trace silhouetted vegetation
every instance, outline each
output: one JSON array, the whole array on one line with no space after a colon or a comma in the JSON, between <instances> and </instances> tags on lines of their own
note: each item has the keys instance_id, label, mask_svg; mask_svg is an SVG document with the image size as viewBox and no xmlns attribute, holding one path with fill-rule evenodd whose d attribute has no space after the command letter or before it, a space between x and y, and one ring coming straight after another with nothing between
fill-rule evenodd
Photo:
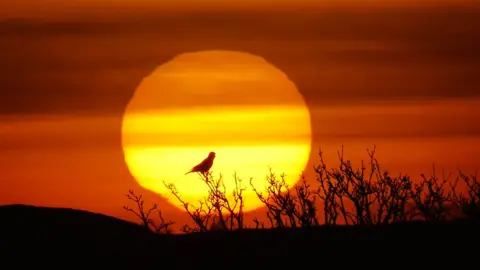
<instances>
[{"instance_id":1,"label":"silhouetted vegetation","mask_svg":"<svg viewBox=\"0 0 480 270\"><path fill-rule=\"evenodd\" d=\"M171 221L165 221L162 215L162 212L158 208L158 206L155 202L147 211L144 207L144 200L142 195L136 195L133 190L129 190L129 193L127 194L127 198L135 203L137 210L127 206L122 207L126 210L132 213L136 216L141 220L141 225L157 233L161 233L170 234L171 232L170 227L175 223ZM158 221L156 222L150 217L154 213L158 216Z\"/></svg>"},{"instance_id":2,"label":"silhouetted vegetation","mask_svg":"<svg viewBox=\"0 0 480 270\"><path fill-rule=\"evenodd\" d=\"M195 223L196 227L191 227L185 224L180 230L185 233L192 232L204 232L210 229L221 230L232 230L236 228L243 229L243 219L244 215L243 211L244 203L242 194L245 189L242 185L242 180L235 175L234 176L235 188L233 194L233 200L228 198L225 185L222 176L216 179L210 171L209 173L201 174L203 180L208 187L209 195L201 201L198 207L191 205L183 200L180 193L173 184L164 183L168 189L182 204L185 210Z\"/></svg>"},{"instance_id":3,"label":"silhouetted vegetation","mask_svg":"<svg viewBox=\"0 0 480 270\"><path fill-rule=\"evenodd\" d=\"M335 167L329 167L324 160L323 153L319 151L320 163L314 167L315 177L314 181L308 180L303 175L297 184L290 187L285 180L285 175L277 175L271 170L266 180L266 192L261 192L250 180L250 185L267 210L267 220L254 219L255 228L300 228L317 227L323 225L349 225L368 226L417 221L429 221L436 222L462 218L479 219L480 183L476 175L466 175L460 171L455 179L443 175L438 177L435 167L431 176L422 175L415 182L409 175L393 175L381 167L375 156L375 148L371 151L367 150L368 162L362 161L358 168L353 167L351 160L345 159L342 147L338 154L339 164ZM245 228L243 208L244 204L242 180L234 175L235 190L231 196L227 194L222 175L216 177L211 173L199 174L209 189L208 195L195 207L182 199L181 193L174 184L164 183L173 195L177 198L193 221L194 226L184 225L180 230L185 233L204 232L211 230L240 230ZM127 197L137 204L138 212L125 208L139 217L143 225L159 233L169 233L168 229L172 222L166 222L155 205L150 210L144 210L142 198L130 191ZM160 221L155 226L150 216L153 211L158 211ZM458 184L464 185L459 189Z\"/></svg>"}]
</instances>

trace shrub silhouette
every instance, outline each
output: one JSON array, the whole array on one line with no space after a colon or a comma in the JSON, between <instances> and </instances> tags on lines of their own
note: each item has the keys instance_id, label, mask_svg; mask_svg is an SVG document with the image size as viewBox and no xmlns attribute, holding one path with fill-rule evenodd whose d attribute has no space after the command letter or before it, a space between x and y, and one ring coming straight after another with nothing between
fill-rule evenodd
<instances>
[{"instance_id":1,"label":"shrub silhouette","mask_svg":"<svg viewBox=\"0 0 480 270\"><path fill-rule=\"evenodd\" d=\"M127 206L122 207L126 210L132 213L140 219L141 225L151 230L156 233L160 233L169 234L171 233L171 226L175 223L171 221L166 222L163 217L161 212L158 208L157 204L155 203L147 210L145 210L143 196L141 195L136 195L133 190L129 190L128 194L126 195L128 199L134 202L137 208L137 210ZM156 212L159 222L156 222L150 217L153 212Z\"/></svg>"},{"instance_id":2,"label":"shrub silhouette","mask_svg":"<svg viewBox=\"0 0 480 270\"><path fill-rule=\"evenodd\" d=\"M244 215L243 211L244 203L242 194L245 189L242 185L242 180L235 175L234 176L235 189L233 193L233 201L229 200L226 192L226 188L221 175L216 179L211 172L204 174L199 174L203 182L208 186L209 194L203 201L200 201L198 207L193 206L183 200L180 193L173 184L164 183L167 188L182 204L185 210L195 223L196 227L192 228L187 225L183 226L181 232L204 232L209 230L213 226L215 230L225 230L242 229Z\"/></svg>"},{"instance_id":3,"label":"shrub silhouette","mask_svg":"<svg viewBox=\"0 0 480 270\"><path fill-rule=\"evenodd\" d=\"M476 175L467 175L460 172L454 182L443 175L439 179L434 166L432 176L421 175L420 181L414 182L409 175L394 176L381 167L375 156L376 149L368 150L368 163L362 162L360 168L354 168L351 161L344 158L343 148L338 152L339 166L330 168L325 162L322 151L319 152L320 163L314 167L315 181L308 181L303 174L297 184L290 188L285 180L285 175L277 176L271 169L267 178L265 192L260 192L250 180L251 187L267 210L267 226L264 221L254 218L255 228L296 228L315 227L323 225L351 225L366 226L381 225L418 220L429 221L444 221L448 219L463 218L476 219L480 218L480 183ZM192 220L194 225L184 225L180 230L185 233L202 232L213 230L240 230L245 228L243 207L244 205L242 180L234 174L235 189L229 201L222 174L216 179L211 172L207 174L198 174L208 187L209 194L195 207L182 199L181 192L172 184L164 183L170 192L176 197ZM158 233L170 233L169 229L173 222L165 222L155 203L150 210L144 210L142 197L130 190L127 197L136 203L138 211L123 207L140 218L142 225ZM149 216L156 210L159 220L156 224ZM461 182L465 187L463 192L459 192L457 186Z\"/></svg>"},{"instance_id":4,"label":"shrub silhouette","mask_svg":"<svg viewBox=\"0 0 480 270\"><path fill-rule=\"evenodd\" d=\"M451 187L454 191L456 186L459 182L463 182L466 186L466 194L463 192L452 192L453 205L466 217L472 219L480 219L480 181L478 181L477 174L470 176L466 175L459 171L459 176Z\"/></svg>"}]
</instances>

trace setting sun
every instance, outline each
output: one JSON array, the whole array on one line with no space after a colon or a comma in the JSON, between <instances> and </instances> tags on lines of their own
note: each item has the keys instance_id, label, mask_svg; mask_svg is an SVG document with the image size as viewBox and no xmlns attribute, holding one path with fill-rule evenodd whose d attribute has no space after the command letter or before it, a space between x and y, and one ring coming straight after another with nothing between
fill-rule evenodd
<instances>
[{"instance_id":1,"label":"setting sun","mask_svg":"<svg viewBox=\"0 0 480 270\"><path fill-rule=\"evenodd\" d=\"M141 82L126 109L122 129L122 139L126 163L130 171L140 185L169 199L176 206L180 205L165 187L164 182L173 183L186 201L194 204L209 194L207 187L196 173L185 175L192 167L202 161L212 151L217 154L211 170L215 177L222 174L229 195L234 191L234 173L243 180L245 204L245 210L250 211L262 206L250 186L251 177L256 188L261 191L265 185L265 180L270 168L278 174L285 173L288 184L295 184L308 161L311 145L310 114L302 96L286 75L261 57L241 52L221 51L204 51L179 55L169 62L159 67Z\"/></svg>"}]
</instances>

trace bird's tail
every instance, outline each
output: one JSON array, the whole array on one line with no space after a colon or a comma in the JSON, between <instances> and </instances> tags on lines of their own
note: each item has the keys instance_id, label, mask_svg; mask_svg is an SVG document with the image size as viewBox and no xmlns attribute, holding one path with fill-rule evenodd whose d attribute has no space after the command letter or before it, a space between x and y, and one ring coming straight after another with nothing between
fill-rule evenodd
<instances>
[{"instance_id":1,"label":"bird's tail","mask_svg":"<svg viewBox=\"0 0 480 270\"><path fill-rule=\"evenodd\" d=\"M191 170L186 173L184 174L186 175L194 171Z\"/></svg>"}]
</instances>

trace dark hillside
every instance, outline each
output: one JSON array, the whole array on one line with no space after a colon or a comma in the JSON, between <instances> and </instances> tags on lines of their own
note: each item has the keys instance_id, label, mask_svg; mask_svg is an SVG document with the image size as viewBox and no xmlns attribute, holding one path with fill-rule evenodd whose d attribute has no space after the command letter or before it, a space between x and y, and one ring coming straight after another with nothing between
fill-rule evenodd
<instances>
[{"instance_id":1,"label":"dark hillside","mask_svg":"<svg viewBox=\"0 0 480 270\"><path fill-rule=\"evenodd\" d=\"M88 254L117 254L126 252L128 248L127 244L133 244L139 247L140 252L143 246L146 249L151 246L155 245L157 236L139 225L104 215L74 209L39 207L23 205L9 205L0 207L0 235L2 240L0 244L1 249L12 251L19 249L23 253L43 251L64 251L81 249Z\"/></svg>"},{"instance_id":2,"label":"dark hillside","mask_svg":"<svg viewBox=\"0 0 480 270\"><path fill-rule=\"evenodd\" d=\"M123 255L124 260L132 256L146 255L155 256L155 260L146 260L141 263L158 264L173 264L179 267L190 269L202 266L218 268L214 265L220 263L225 266L233 262L236 266L245 265L280 266L290 260L300 264L307 264L312 260L320 260L341 257L349 263L348 259L360 256L365 260L372 256L395 260L401 263L405 260L427 260L429 264L452 261L467 262L474 260L479 244L478 222L464 220L445 223L421 223L397 224L380 227L321 227L313 229L279 229L261 230L249 229L244 231L196 233L185 235L156 235L140 226L108 216L70 209L37 207L21 205L0 206L0 247L3 255L21 252L23 255L50 254L74 256L87 259L97 255Z\"/></svg>"}]
</instances>

